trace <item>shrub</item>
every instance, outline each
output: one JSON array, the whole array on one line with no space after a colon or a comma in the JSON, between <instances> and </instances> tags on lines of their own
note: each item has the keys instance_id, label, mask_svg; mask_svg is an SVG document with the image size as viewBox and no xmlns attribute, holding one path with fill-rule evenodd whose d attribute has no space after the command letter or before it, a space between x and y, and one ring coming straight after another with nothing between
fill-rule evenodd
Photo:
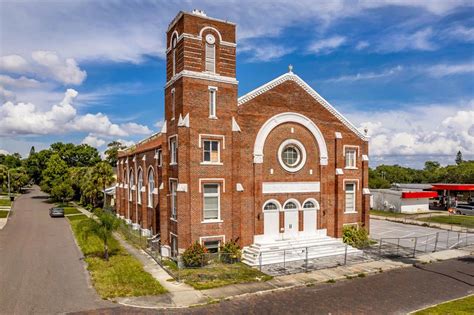
<instances>
[{"instance_id":1,"label":"shrub","mask_svg":"<svg viewBox=\"0 0 474 315\"><path fill-rule=\"evenodd\" d=\"M205 258L205 254L208 250L206 248L196 241L196 242L186 249L182 256L183 261L185 266L188 267L199 267L203 266L207 264L207 260Z\"/></svg>"},{"instance_id":2,"label":"shrub","mask_svg":"<svg viewBox=\"0 0 474 315\"><path fill-rule=\"evenodd\" d=\"M225 263L229 263L231 264L240 261L241 257L241 250L239 246L235 241L232 240L225 243L220 247L221 261Z\"/></svg>"},{"instance_id":3,"label":"shrub","mask_svg":"<svg viewBox=\"0 0 474 315\"><path fill-rule=\"evenodd\" d=\"M351 226L345 226L343 229L343 242L354 247L358 248L362 248L367 246L370 245L370 242L367 230L366 229L362 227L355 226L349 225Z\"/></svg>"}]
</instances>

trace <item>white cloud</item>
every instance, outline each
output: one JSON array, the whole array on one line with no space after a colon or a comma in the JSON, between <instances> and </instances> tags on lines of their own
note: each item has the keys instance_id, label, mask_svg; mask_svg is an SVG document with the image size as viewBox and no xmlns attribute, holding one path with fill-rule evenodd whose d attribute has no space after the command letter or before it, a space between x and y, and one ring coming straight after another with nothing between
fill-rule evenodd
<instances>
[{"instance_id":1,"label":"white cloud","mask_svg":"<svg viewBox=\"0 0 474 315\"><path fill-rule=\"evenodd\" d=\"M83 139L81 143L83 144L87 144L93 147L97 147L96 148L100 147L106 143L106 141L90 134Z\"/></svg>"},{"instance_id":2,"label":"white cloud","mask_svg":"<svg viewBox=\"0 0 474 315\"><path fill-rule=\"evenodd\" d=\"M444 30L443 35L448 38L455 39L460 41L469 42L473 42L474 40L474 27L466 27L462 25L457 25Z\"/></svg>"},{"instance_id":3,"label":"white cloud","mask_svg":"<svg viewBox=\"0 0 474 315\"><path fill-rule=\"evenodd\" d=\"M18 55L8 55L4 56L0 56L0 70L8 72L24 72L28 70L28 64L26 60L22 57Z\"/></svg>"},{"instance_id":4,"label":"white cloud","mask_svg":"<svg viewBox=\"0 0 474 315\"><path fill-rule=\"evenodd\" d=\"M251 56L247 61L256 62L267 62L271 61L276 60L294 51L296 49L292 48L286 47L282 45L268 44L264 44L260 42L251 45L247 44L239 48L239 52L243 52L251 54Z\"/></svg>"},{"instance_id":5,"label":"white cloud","mask_svg":"<svg viewBox=\"0 0 474 315\"><path fill-rule=\"evenodd\" d=\"M10 154L7 150L1 149L0 150L0 154L9 155Z\"/></svg>"},{"instance_id":6,"label":"white cloud","mask_svg":"<svg viewBox=\"0 0 474 315\"><path fill-rule=\"evenodd\" d=\"M21 76L17 78L14 78L10 76L6 75L1 75L0 73L0 85L13 87L16 88L36 88L40 86L41 84L40 82L34 79L28 78L24 76Z\"/></svg>"},{"instance_id":7,"label":"white cloud","mask_svg":"<svg viewBox=\"0 0 474 315\"><path fill-rule=\"evenodd\" d=\"M86 71L81 70L78 66L75 60L71 58L63 59L60 58L57 53L50 51L36 51L32 53L32 59L40 66L41 70L40 75L44 71L44 75L50 76L57 81L66 84L72 84L76 85L82 83L86 77Z\"/></svg>"},{"instance_id":8,"label":"white cloud","mask_svg":"<svg viewBox=\"0 0 474 315\"><path fill-rule=\"evenodd\" d=\"M431 51L437 49L436 43L432 42L433 35L434 37L433 31L429 26L428 28L422 29L411 34L407 34L402 32L398 32L383 38L378 44L377 50L384 53L393 52L407 51L412 50Z\"/></svg>"},{"instance_id":9,"label":"white cloud","mask_svg":"<svg viewBox=\"0 0 474 315\"><path fill-rule=\"evenodd\" d=\"M354 75L344 75L336 78L332 78L325 81L327 82L352 82L364 80L368 80L379 79L392 76L397 74L401 72L403 69L403 67L399 65L398 66L379 72L374 72L358 73Z\"/></svg>"},{"instance_id":10,"label":"white cloud","mask_svg":"<svg viewBox=\"0 0 474 315\"><path fill-rule=\"evenodd\" d=\"M356 46L356 50L362 50L370 46L369 42L365 41L359 41Z\"/></svg>"},{"instance_id":11,"label":"white cloud","mask_svg":"<svg viewBox=\"0 0 474 315\"><path fill-rule=\"evenodd\" d=\"M308 48L308 52L313 53L319 54L324 53L329 53L342 45L346 42L346 38L342 36L334 36L325 39L317 40L310 44Z\"/></svg>"},{"instance_id":12,"label":"white cloud","mask_svg":"<svg viewBox=\"0 0 474 315\"><path fill-rule=\"evenodd\" d=\"M464 64L440 64L429 67L423 70L428 74L433 77L437 78L454 75L463 74L468 74L474 72L474 62L469 62Z\"/></svg>"},{"instance_id":13,"label":"white cloud","mask_svg":"<svg viewBox=\"0 0 474 315\"><path fill-rule=\"evenodd\" d=\"M127 136L135 134L148 134L152 132L148 127L134 123L118 124L112 123L108 117L102 113L78 115L73 103L78 94L74 89L68 89L65 94L63 100L58 104L52 106L48 109L43 111L39 110L33 103L24 103L22 102L15 104L9 101L0 106L0 135L8 136L17 135L35 135L58 134L76 131L90 133L95 136L99 135L106 136Z\"/></svg>"},{"instance_id":14,"label":"white cloud","mask_svg":"<svg viewBox=\"0 0 474 315\"><path fill-rule=\"evenodd\" d=\"M121 143L121 144L126 146L128 147L134 145L135 143L134 141L121 139L120 139L115 140Z\"/></svg>"},{"instance_id":15,"label":"white cloud","mask_svg":"<svg viewBox=\"0 0 474 315\"><path fill-rule=\"evenodd\" d=\"M348 114L350 118L359 125L361 130L367 129L370 136L370 154L375 155L425 155L430 154L453 155L459 150L467 154L474 154L474 100L465 103L448 105L440 104L407 107L397 110L356 113ZM457 112L452 110L458 108Z\"/></svg>"}]
</instances>

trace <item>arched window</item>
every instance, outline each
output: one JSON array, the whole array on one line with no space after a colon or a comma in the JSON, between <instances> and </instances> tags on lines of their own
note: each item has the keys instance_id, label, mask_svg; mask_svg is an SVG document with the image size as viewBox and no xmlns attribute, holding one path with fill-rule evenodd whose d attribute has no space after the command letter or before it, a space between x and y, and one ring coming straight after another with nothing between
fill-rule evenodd
<instances>
[{"instance_id":1,"label":"arched window","mask_svg":"<svg viewBox=\"0 0 474 315\"><path fill-rule=\"evenodd\" d=\"M137 196L138 196L137 200L140 205L142 201L142 196L143 178L143 173L141 169L139 169L138 172L138 183L137 188L138 192Z\"/></svg>"},{"instance_id":2,"label":"arched window","mask_svg":"<svg viewBox=\"0 0 474 315\"><path fill-rule=\"evenodd\" d=\"M150 167L148 174L148 205L149 207L153 207L153 192L155 188L154 175L153 169L151 168Z\"/></svg>"},{"instance_id":3,"label":"arched window","mask_svg":"<svg viewBox=\"0 0 474 315\"><path fill-rule=\"evenodd\" d=\"M270 202L266 204L264 208L264 210L278 210L278 206L273 202Z\"/></svg>"},{"instance_id":4,"label":"arched window","mask_svg":"<svg viewBox=\"0 0 474 315\"><path fill-rule=\"evenodd\" d=\"M133 170L130 170L129 179L129 199L131 202L132 198L132 190L134 183L134 177Z\"/></svg>"},{"instance_id":5,"label":"arched window","mask_svg":"<svg viewBox=\"0 0 474 315\"><path fill-rule=\"evenodd\" d=\"M208 34L205 39L206 39L205 48L205 71L213 72L214 74L215 70L215 58L216 60L215 51L215 38L212 34Z\"/></svg>"},{"instance_id":6,"label":"arched window","mask_svg":"<svg viewBox=\"0 0 474 315\"><path fill-rule=\"evenodd\" d=\"M289 209L293 210L294 209L298 209L297 204L291 201L289 202L287 202L284 207L284 209Z\"/></svg>"},{"instance_id":7,"label":"arched window","mask_svg":"<svg viewBox=\"0 0 474 315\"><path fill-rule=\"evenodd\" d=\"M303 208L308 209L312 209L316 208L316 206L314 202L312 201L306 201L303 206Z\"/></svg>"},{"instance_id":8,"label":"arched window","mask_svg":"<svg viewBox=\"0 0 474 315\"><path fill-rule=\"evenodd\" d=\"M174 76L176 73L176 37L174 36L172 40L172 75Z\"/></svg>"}]
</instances>

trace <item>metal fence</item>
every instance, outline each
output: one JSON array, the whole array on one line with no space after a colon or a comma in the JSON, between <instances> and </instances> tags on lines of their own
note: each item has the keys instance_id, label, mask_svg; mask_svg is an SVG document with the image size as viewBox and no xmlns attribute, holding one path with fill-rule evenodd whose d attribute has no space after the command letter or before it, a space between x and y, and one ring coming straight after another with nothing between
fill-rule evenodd
<instances>
[{"instance_id":1,"label":"metal fence","mask_svg":"<svg viewBox=\"0 0 474 315\"><path fill-rule=\"evenodd\" d=\"M415 258L417 255L427 253L456 248L466 247L464 246L474 245L474 233L455 231L451 231L447 231L414 237L390 238L382 238L378 240L377 255L383 257L411 257Z\"/></svg>"},{"instance_id":2,"label":"metal fence","mask_svg":"<svg viewBox=\"0 0 474 315\"><path fill-rule=\"evenodd\" d=\"M336 255L321 256L316 258L311 258L311 253L320 250L320 246L316 246L267 251L260 253L257 267L263 272L273 275L280 275L305 272L373 261L385 258L392 259L415 258L420 255L450 249L461 248L467 246L474 245L474 233L451 231L447 231L414 237L390 238L383 238L376 240L372 240L371 245L361 248L356 252L351 251L349 246L345 245L344 251ZM278 258L278 262L272 263L264 262L269 257L273 257Z\"/></svg>"},{"instance_id":3,"label":"metal fence","mask_svg":"<svg viewBox=\"0 0 474 315\"><path fill-rule=\"evenodd\" d=\"M219 268L223 266L240 262L240 257L237 257L233 254L220 252L214 253L205 253L197 256L193 259L194 263L192 266L185 266L181 256L171 257L162 257L162 251L163 247L158 239L155 239L144 236L137 230L131 229L133 228L129 225L124 224L120 226L119 231L124 238L136 247L146 252L150 256L177 281L181 281L187 270L202 268L206 268L210 269L215 268Z\"/></svg>"}]
</instances>

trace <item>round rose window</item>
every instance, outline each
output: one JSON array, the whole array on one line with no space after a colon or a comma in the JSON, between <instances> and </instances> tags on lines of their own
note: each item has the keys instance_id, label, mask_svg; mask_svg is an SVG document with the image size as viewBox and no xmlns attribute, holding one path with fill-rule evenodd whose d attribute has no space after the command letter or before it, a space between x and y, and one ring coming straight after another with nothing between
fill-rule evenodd
<instances>
[{"instance_id":1,"label":"round rose window","mask_svg":"<svg viewBox=\"0 0 474 315\"><path fill-rule=\"evenodd\" d=\"M278 156L280 163L284 169L291 172L295 172L299 170L303 167L306 160L306 152L302 143L296 140L292 139L288 139L281 144L279 149Z\"/></svg>"}]
</instances>

